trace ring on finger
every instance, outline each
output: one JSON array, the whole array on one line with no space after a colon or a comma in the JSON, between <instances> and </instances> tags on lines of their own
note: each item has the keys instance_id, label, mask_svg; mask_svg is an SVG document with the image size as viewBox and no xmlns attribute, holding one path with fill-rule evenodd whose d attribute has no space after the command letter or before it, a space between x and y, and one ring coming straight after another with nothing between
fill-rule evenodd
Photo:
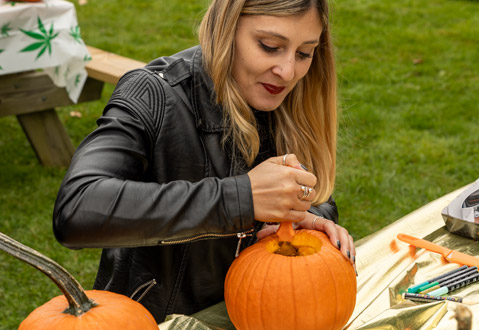
<instances>
[{"instance_id":1,"label":"ring on finger","mask_svg":"<svg viewBox=\"0 0 480 330\"><path fill-rule=\"evenodd\" d=\"M304 186L302 185L303 196L299 199L304 200L308 200L308 199L310 195L314 190L313 188Z\"/></svg>"},{"instance_id":2,"label":"ring on finger","mask_svg":"<svg viewBox=\"0 0 480 330\"><path fill-rule=\"evenodd\" d=\"M312 229L316 230L315 225L316 221L321 218L319 217L315 217L312 222Z\"/></svg>"},{"instance_id":3,"label":"ring on finger","mask_svg":"<svg viewBox=\"0 0 480 330\"><path fill-rule=\"evenodd\" d=\"M308 200L308 198L313 190L313 188L307 187L303 185L302 184L301 188L303 192L303 196L299 199L302 200Z\"/></svg>"},{"instance_id":4,"label":"ring on finger","mask_svg":"<svg viewBox=\"0 0 480 330\"><path fill-rule=\"evenodd\" d=\"M303 193L302 197L300 197L300 200L304 200L306 197L308 193L308 188L306 186L302 185L301 184L301 189Z\"/></svg>"},{"instance_id":5,"label":"ring on finger","mask_svg":"<svg viewBox=\"0 0 480 330\"><path fill-rule=\"evenodd\" d=\"M283 156L282 165L285 166L286 166L286 159L289 154L288 153Z\"/></svg>"}]
</instances>

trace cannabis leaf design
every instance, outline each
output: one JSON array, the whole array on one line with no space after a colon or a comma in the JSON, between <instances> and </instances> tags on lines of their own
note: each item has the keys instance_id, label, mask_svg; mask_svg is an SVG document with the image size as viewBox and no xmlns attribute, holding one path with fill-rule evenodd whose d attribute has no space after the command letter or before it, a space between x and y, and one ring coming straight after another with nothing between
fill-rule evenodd
<instances>
[{"instance_id":1,"label":"cannabis leaf design","mask_svg":"<svg viewBox=\"0 0 480 330\"><path fill-rule=\"evenodd\" d=\"M54 34L54 27L53 22L48 32L47 31L43 23L39 17L37 18L38 24L38 28L41 33L38 33L33 31L29 31L21 29L20 30L28 36L32 38L40 41L33 43L22 49L20 52L27 52L34 51L40 48L40 50L36 56L35 60L42 56L44 52L48 49L49 55L51 55L52 48L51 45L51 41L58 36L59 32Z\"/></svg>"},{"instance_id":2,"label":"cannabis leaf design","mask_svg":"<svg viewBox=\"0 0 480 330\"><path fill-rule=\"evenodd\" d=\"M79 87L78 86L80 82L81 75L79 74L78 73L75 77L75 83L74 81L75 87Z\"/></svg>"},{"instance_id":3,"label":"cannabis leaf design","mask_svg":"<svg viewBox=\"0 0 480 330\"><path fill-rule=\"evenodd\" d=\"M1 36L3 37L7 37L9 36L8 32L13 28L10 27L10 23L5 23L7 24L2 25L0 32Z\"/></svg>"},{"instance_id":4,"label":"cannabis leaf design","mask_svg":"<svg viewBox=\"0 0 480 330\"><path fill-rule=\"evenodd\" d=\"M78 24L76 27L71 27L70 30L70 36L77 42L81 44L83 43L81 36L80 27Z\"/></svg>"}]
</instances>

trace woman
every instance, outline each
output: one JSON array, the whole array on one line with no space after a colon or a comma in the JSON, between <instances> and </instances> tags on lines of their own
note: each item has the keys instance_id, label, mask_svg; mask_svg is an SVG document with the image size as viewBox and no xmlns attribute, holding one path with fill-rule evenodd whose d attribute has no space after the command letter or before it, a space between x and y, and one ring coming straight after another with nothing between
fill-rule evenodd
<instances>
[{"instance_id":1,"label":"woman","mask_svg":"<svg viewBox=\"0 0 480 330\"><path fill-rule=\"evenodd\" d=\"M336 117L334 64L328 26L327 4L324 0L238 1L214 0L200 25L200 45L172 56L159 58L142 69L129 72L119 82L98 123L98 128L83 141L77 150L59 191L54 212L54 232L59 242L70 248L104 248L94 288L113 291L129 296L145 305L159 322L172 313L191 314L223 300L223 284L225 275L238 250L275 231L276 227L265 222L294 221L297 226L324 231L354 264L355 252L352 239L345 229L337 225L337 210L331 195L334 186Z\"/></svg>"}]
</instances>

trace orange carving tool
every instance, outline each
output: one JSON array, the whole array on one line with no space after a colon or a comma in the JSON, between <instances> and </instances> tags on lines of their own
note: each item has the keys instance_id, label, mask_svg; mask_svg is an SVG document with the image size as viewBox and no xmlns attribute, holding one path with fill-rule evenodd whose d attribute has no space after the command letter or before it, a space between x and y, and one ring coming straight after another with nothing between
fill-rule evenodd
<instances>
[{"instance_id":1,"label":"orange carving tool","mask_svg":"<svg viewBox=\"0 0 480 330\"><path fill-rule=\"evenodd\" d=\"M398 234L397 238L402 241L410 244L417 247L425 249L432 252L440 253L444 258L450 262L458 263L462 265L475 266L479 267L479 258L472 256L453 250L447 248L428 241L411 236L404 234Z\"/></svg>"}]
</instances>

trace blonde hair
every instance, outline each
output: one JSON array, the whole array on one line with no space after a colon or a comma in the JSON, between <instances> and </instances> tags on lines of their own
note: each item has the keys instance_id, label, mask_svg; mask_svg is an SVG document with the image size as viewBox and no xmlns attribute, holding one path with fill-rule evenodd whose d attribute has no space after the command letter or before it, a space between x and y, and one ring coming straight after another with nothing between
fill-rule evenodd
<instances>
[{"instance_id":1,"label":"blonde hair","mask_svg":"<svg viewBox=\"0 0 480 330\"><path fill-rule=\"evenodd\" d=\"M287 96L279 108L273 111L275 118L275 141L277 154L294 153L303 164L317 176L316 195L313 205L317 205L327 200L333 191L335 179L337 116L336 91L336 76L333 50L328 23L328 9L326 0L213 0L199 27L199 38L203 56L203 66L212 79L216 95L216 102L221 104L226 114L225 118L228 122L229 131L225 133L225 138L231 136L236 147L250 167L258 153L260 144L253 112L239 92L238 86L232 75L231 71L234 55L234 42L238 19L242 15L259 15L284 16L304 14L312 7L318 10L322 28L319 45L315 51L309 71Z\"/></svg>"}]
</instances>

